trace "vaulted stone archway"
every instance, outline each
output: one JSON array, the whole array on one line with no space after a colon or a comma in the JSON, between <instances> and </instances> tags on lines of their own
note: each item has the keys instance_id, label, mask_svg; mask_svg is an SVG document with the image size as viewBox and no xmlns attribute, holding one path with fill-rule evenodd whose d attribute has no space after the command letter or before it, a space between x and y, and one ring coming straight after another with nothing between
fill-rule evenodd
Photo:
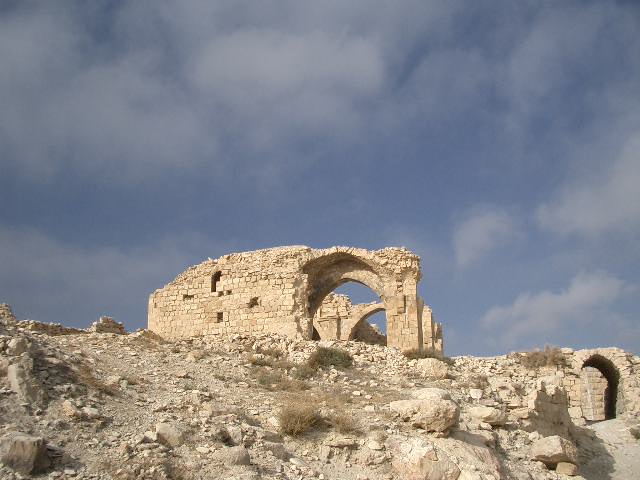
<instances>
[{"instance_id":1,"label":"vaulted stone archway","mask_svg":"<svg viewBox=\"0 0 640 480\"><path fill-rule=\"evenodd\" d=\"M404 248L386 248L374 251L348 247L334 247L326 249L314 249L303 246L292 246L229 254L216 259L211 259L189 268L164 287L153 292L149 298L148 326L150 330L169 338L182 338L200 335L225 335L239 333L255 334L272 332L305 339L322 338L324 325L314 324L315 315L327 295L345 282L355 282L363 285L375 292L386 312L387 326L387 345L402 349L427 348L434 350L431 313L418 296L417 285L421 277L419 257ZM347 341L351 328L348 324L345 330L332 330L331 338ZM426 327L429 335L422 335Z\"/></svg>"},{"instance_id":2,"label":"vaulted stone archway","mask_svg":"<svg viewBox=\"0 0 640 480\"><path fill-rule=\"evenodd\" d=\"M612 361L599 354L595 354L584 360L580 375L582 383L582 409L585 419L589 421L598 421L612 419L616 417L620 375L618 370L615 366Z\"/></svg>"},{"instance_id":3,"label":"vaulted stone archway","mask_svg":"<svg viewBox=\"0 0 640 480\"><path fill-rule=\"evenodd\" d=\"M346 251L338 250L314 258L304 265L303 272L306 276L308 316L313 319L318 309L327 295L346 282L357 282L373 290L381 300L380 307L376 307L369 315L381 310L387 311L387 345L402 348L421 348L423 340L422 331L421 310L422 306L417 294L417 283L420 279L419 262L414 265L406 264L404 268L390 268L389 264L359 249L348 249ZM339 327L338 338L348 339L359 320L350 319L349 324Z\"/></svg>"}]
</instances>

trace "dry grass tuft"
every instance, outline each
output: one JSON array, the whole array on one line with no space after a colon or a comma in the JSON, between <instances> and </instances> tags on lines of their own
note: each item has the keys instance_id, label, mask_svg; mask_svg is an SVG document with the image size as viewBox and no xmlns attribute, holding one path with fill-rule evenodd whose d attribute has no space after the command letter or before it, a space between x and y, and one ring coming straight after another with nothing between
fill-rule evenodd
<instances>
[{"instance_id":1,"label":"dry grass tuft","mask_svg":"<svg viewBox=\"0 0 640 480\"><path fill-rule=\"evenodd\" d=\"M298 379L292 379L281 373L272 371L265 369L263 369L257 372L256 379L259 385L267 389L273 391L286 391L297 392L307 390L311 387L305 382Z\"/></svg>"},{"instance_id":2,"label":"dry grass tuft","mask_svg":"<svg viewBox=\"0 0 640 480\"><path fill-rule=\"evenodd\" d=\"M567 364L566 358L560 348L552 346L546 345L543 351L537 350L522 353L519 357L519 360L522 365L529 369L535 369L541 367L566 366Z\"/></svg>"},{"instance_id":3,"label":"dry grass tuft","mask_svg":"<svg viewBox=\"0 0 640 480\"><path fill-rule=\"evenodd\" d=\"M321 418L315 406L313 401L306 401L302 400L290 401L282 406L278 416L280 433L292 436L298 436L310 430L320 424Z\"/></svg>"},{"instance_id":4,"label":"dry grass tuft","mask_svg":"<svg viewBox=\"0 0 640 480\"><path fill-rule=\"evenodd\" d=\"M309 368L316 370L321 367L327 367L332 365L338 368L346 368L352 366L353 362L353 357L346 351L340 349L329 347L318 347L309 358L306 363Z\"/></svg>"},{"instance_id":5,"label":"dry grass tuft","mask_svg":"<svg viewBox=\"0 0 640 480\"><path fill-rule=\"evenodd\" d=\"M360 426L356 419L349 412L341 411L329 416L327 419L327 421L333 429L340 433L345 434L353 434L361 432Z\"/></svg>"}]
</instances>

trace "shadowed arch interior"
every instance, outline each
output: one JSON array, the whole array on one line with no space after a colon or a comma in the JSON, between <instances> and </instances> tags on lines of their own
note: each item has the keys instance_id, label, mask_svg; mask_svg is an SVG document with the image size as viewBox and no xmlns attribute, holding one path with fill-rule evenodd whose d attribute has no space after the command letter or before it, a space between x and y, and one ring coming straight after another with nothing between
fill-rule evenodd
<instances>
[{"instance_id":1,"label":"shadowed arch interior","mask_svg":"<svg viewBox=\"0 0 640 480\"><path fill-rule=\"evenodd\" d=\"M375 292L384 303L385 297L383 283L378 272L370 265L361 259L352 255L340 252L335 254L325 256L307 263L303 270L308 276L308 316L312 318L326 296L341 285L350 281L362 284Z\"/></svg>"},{"instance_id":2,"label":"shadowed arch interior","mask_svg":"<svg viewBox=\"0 0 640 480\"><path fill-rule=\"evenodd\" d=\"M612 361L602 356L596 354L584 361L582 368L589 367L596 368L605 378L607 382L607 386L605 390L605 419L612 419L616 417L620 374L618 370L615 366Z\"/></svg>"}]
</instances>

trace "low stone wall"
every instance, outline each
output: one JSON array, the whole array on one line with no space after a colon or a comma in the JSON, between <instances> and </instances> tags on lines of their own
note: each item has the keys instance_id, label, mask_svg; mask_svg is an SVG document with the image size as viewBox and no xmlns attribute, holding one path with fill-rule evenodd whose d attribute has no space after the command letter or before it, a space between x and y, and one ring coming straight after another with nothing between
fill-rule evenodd
<instances>
[{"instance_id":1,"label":"low stone wall","mask_svg":"<svg viewBox=\"0 0 640 480\"><path fill-rule=\"evenodd\" d=\"M57 323L48 323L31 320L22 320L17 322L18 327L29 331L41 333L53 336L81 334L86 333L84 330L71 327L67 327Z\"/></svg>"},{"instance_id":2,"label":"low stone wall","mask_svg":"<svg viewBox=\"0 0 640 480\"><path fill-rule=\"evenodd\" d=\"M115 321L112 317L105 316L101 316L98 321L94 322L86 331L92 333L106 333L119 334L121 335L126 333L126 331L123 324Z\"/></svg>"}]
</instances>

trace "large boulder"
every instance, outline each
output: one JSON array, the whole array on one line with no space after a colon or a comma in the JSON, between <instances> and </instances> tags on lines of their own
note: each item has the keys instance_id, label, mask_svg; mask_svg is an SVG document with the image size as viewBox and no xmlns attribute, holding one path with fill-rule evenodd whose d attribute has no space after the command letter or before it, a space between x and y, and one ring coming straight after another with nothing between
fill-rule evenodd
<instances>
[{"instance_id":1,"label":"large boulder","mask_svg":"<svg viewBox=\"0 0 640 480\"><path fill-rule=\"evenodd\" d=\"M536 431L543 436L548 436L559 435L565 438L570 438L573 425L568 409L568 403L566 391L561 387L554 384L546 383L540 380L536 390L531 393L528 402L528 413L527 418L523 420L523 429L531 432Z\"/></svg>"},{"instance_id":2,"label":"large boulder","mask_svg":"<svg viewBox=\"0 0 640 480\"><path fill-rule=\"evenodd\" d=\"M46 401L47 395L42 385L39 381L33 374L33 361L28 355L24 354L16 361L7 367L7 376L10 387L18 396L21 401L38 406L42 405Z\"/></svg>"},{"instance_id":3,"label":"large boulder","mask_svg":"<svg viewBox=\"0 0 640 480\"><path fill-rule=\"evenodd\" d=\"M409 438L398 436L393 436L388 439L385 446L392 454L392 465L403 480L457 480L460 474L458 466L442 451L437 451L433 444L419 437Z\"/></svg>"},{"instance_id":4,"label":"large boulder","mask_svg":"<svg viewBox=\"0 0 640 480\"><path fill-rule=\"evenodd\" d=\"M534 442L531 446L531 458L542 462L549 466L554 467L559 463L564 462L577 464L577 450L573 443L566 439L557 435L542 438Z\"/></svg>"},{"instance_id":5,"label":"large boulder","mask_svg":"<svg viewBox=\"0 0 640 480\"><path fill-rule=\"evenodd\" d=\"M486 423L493 426L500 426L505 424L507 420L507 414L502 410L492 407L480 405L473 406L468 409L469 415L471 416L472 420L478 423Z\"/></svg>"},{"instance_id":6,"label":"large boulder","mask_svg":"<svg viewBox=\"0 0 640 480\"><path fill-rule=\"evenodd\" d=\"M184 441L184 432L180 428L168 423L158 423L155 428L155 432L157 437L157 441L165 445L166 446L174 448L180 446Z\"/></svg>"},{"instance_id":7,"label":"large boulder","mask_svg":"<svg viewBox=\"0 0 640 480\"><path fill-rule=\"evenodd\" d=\"M443 379L447 378L448 372L448 367L446 363L438 359L434 358L424 358L416 361L416 368L419 373L423 376L428 378L437 379Z\"/></svg>"},{"instance_id":8,"label":"large boulder","mask_svg":"<svg viewBox=\"0 0 640 480\"><path fill-rule=\"evenodd\" d=\"M395 413L404 421L411 422L413 426L424 429L429 432L445 432L451 427L457 424L459 417L460 410L456 403L449 399L435 398L429 399L418 399L402 400L391 402L389 406L391 411Z\"/></svg>"},{"instance_id":9,"label":"large boulder","mask_svg":"<svg viewBox=\"0 0 640 480\"><path fill-rule=\"evenodd\" d=\"M39 437L35 437L20 433L15 433L6 436L0 440L0 461L5 465L14 470L27 475L40 473L44 471L52 464L47 452L45 439Z\"/></svg>"}]
</instances>

